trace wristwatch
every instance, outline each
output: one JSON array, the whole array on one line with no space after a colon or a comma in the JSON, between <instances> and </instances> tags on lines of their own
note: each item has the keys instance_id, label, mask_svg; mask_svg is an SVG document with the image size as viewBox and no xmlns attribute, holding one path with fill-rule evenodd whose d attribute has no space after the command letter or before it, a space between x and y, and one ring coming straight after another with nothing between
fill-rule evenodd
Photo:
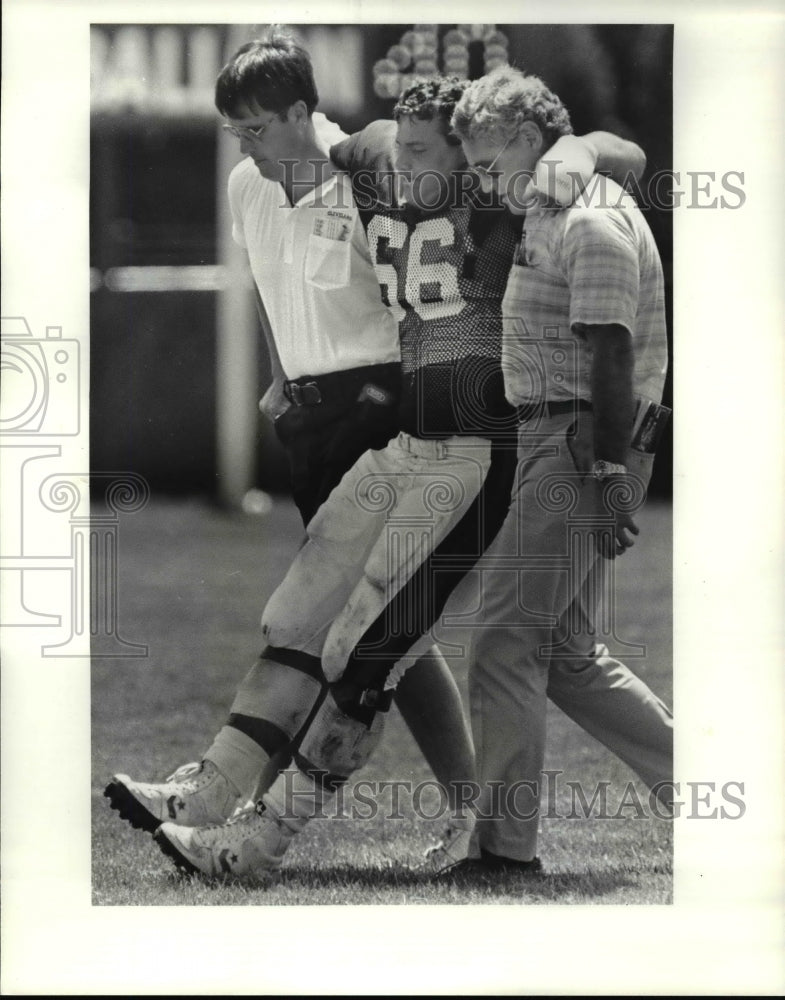
<instances>
[{"instance_id":1,"label":"wristwatch","mask_svg":"<svg viewBox=\"0 0 785 1000\"><path fill-rule=\"evenodd\" d=\"M591 475L598 480L603 480L612 475L617 475L626 474L628 470L625 465L600 459L594 461L591 471Z\"/></svg>"}]
</instances>

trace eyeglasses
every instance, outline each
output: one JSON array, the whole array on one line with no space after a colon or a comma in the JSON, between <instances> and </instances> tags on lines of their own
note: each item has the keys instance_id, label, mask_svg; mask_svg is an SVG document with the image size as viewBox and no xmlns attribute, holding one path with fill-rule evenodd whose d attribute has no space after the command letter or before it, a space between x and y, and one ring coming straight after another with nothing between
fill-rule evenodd
<instances>
[{"instance_id":1,"label":"eyeglasses","mask_svg":"<svg viewBox=\"0 0 785 1000\"><path fill-rule=\"evenodd\" d=\"M487 178L492 181L501 171L494 171L494 168L499 159L509 145L512 140L511 136L501 148L496 155L491 163L487 167L482 165L477 164L472 166L471 170L481 178Z\"/></svg>"},{"instance_id":2,"label":"eyeglasses","mask_svg":"<svg viewBox=\"0 0 785 1000\"><path fill-rule=\"evenodd\" d=\"M260 139L263 134L275 118L273 118L258 128L254 128L223 123L221 127L235 137L241 139L245 138L255 140Z\"/></svg>"}]
</instances>

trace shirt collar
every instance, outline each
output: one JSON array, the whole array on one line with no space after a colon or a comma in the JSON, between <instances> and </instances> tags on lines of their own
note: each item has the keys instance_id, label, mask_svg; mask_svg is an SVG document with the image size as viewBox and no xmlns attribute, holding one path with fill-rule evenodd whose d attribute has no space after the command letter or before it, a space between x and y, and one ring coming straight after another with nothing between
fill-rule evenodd
<instances>
[{"instance_id":1,"label":"shirt collar","mask_svg":"<svg viewBox=\"0 0 785 1000\"><path fill-rule=\"evenodd\" d=\"M341 173L337 173L332 175L325 183L315 188L308 192L292 206L294 208L305 207L318 199L324 202L330 201L331 192L337 194L337 190L340 185L344 190L347 186L347 179L345 174ZM349 200L348 204L354 204L351 192L351 188L349 184Z\"/></svg>"}]
</instances>

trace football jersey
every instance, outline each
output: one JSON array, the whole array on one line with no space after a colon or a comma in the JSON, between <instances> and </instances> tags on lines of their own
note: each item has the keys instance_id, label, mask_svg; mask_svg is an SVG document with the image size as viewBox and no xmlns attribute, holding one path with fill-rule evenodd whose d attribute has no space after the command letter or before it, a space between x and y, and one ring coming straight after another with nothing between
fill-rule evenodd
<instances>
[{"instance_id":1,"label":"football jersey","mask_svg":"<svg viewBox=\"0 0 785 1000\"><path fill-rule=\"evenodd\" d=\"M502 302L520 226L502 206L449 198L446 205L429 212L394 204L391 181L396 124L391 121L374 123L330 150L334 163L350 172L356 202L384 299L398 320L403 378L401 428L417 437L438 438L457 434L491 436L514 427L514 412L505 399L501 366Z\"/></svg>"}]
</instances>

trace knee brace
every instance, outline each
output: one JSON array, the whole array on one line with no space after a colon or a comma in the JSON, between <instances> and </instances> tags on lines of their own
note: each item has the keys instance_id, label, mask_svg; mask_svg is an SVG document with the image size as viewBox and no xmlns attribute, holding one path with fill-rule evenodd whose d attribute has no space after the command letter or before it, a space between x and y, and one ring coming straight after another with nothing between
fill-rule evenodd
<instances>
[{"instance_id":1,"label":"knee brace","mask_svg":"<svg viewBox=\"0 0 785 1000\"><path fill-rule=\"evenodd\" d=\"M245 733L262 746L269 755L276 753L294 737L302 726L324 688L324 682L318 658L295 650L267 647L239 686L231 710L229 724Z\"/></svg>"},{"instance_id":2,"label":"knee brace","mask_svg":"<svg viewBox=\"0 0 785 1000\"><path fill-rule=\"evenodd\" d=\"M318 771L330 776L335 785L337 779L346 779L366 763L380 740L384 724L385 714L366 707L366 712L371 717L363 721L345 712L337 703L331 690L327 696L304 737L300 748L301 768L310 771Z\"/></svg>"}]
</instances>

